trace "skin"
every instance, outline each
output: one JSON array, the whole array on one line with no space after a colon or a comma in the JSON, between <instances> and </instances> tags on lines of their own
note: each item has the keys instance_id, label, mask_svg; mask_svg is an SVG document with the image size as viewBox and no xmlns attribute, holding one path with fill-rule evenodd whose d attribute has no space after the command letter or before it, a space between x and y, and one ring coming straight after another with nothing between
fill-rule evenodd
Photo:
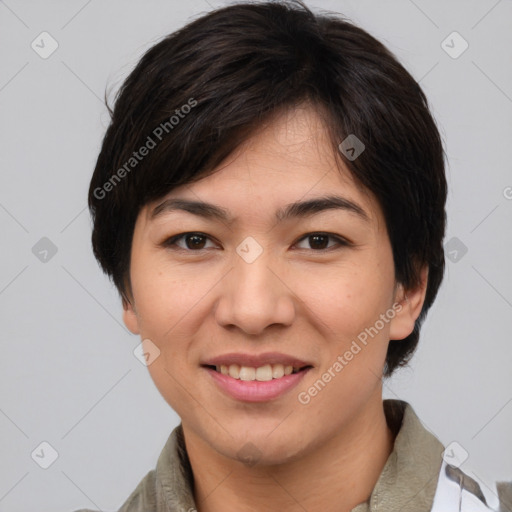
<instances>
[{"instance_id":1,"label":"skin","mask_svg":"<svg viewBox=\"0 0 512 512\"><path fill-rule=\"evenodd\" d=\"M227 209L236 220L231 224L181 211L166 212L151 220L151 212L162 200L148 204L139 213L134 232L130 266L131 296L124 303L124 321L131 332L150 339L161 352L148 369L160 393L181 418L188 453L194 475L196 507L201 512L241 510L252 511L347 511L367 500L393 447L393 437L387 426L382 403L382 375L389 339L405 339L412 331L424 301L427 270L422 271L422 283L415 289L405 290L395 280L392 252L382 211L372 195L355 184L347 169L337 164L324 127L315 110L308 104L281 113L254 135L210 175L197 182L173 189L166 197L208 201ZM276 351L295 356L314 365L297 387L274 400L261 403L240 402L223 394L200 364L207 358L231 352L258 353ZM312 386L349 348L354 339L399 302L401 309L306 406L298 402L297 395ZM274 212L288 203L336 193L357 203L368 214L369 222L346 210L326 210L306 218L292 218L276 224ZM250 265L236 253L237 246L250 235L264 250ZM164 240L187 231L205 233L200 250L183 238L173 246L164 246ZM257 448L257 463L251 466L240 462L238 452L250 442ZM351 246L339 245L334 237L316 243L305 235L326 232L350 240Z\"/></svg>"}]
</instances>

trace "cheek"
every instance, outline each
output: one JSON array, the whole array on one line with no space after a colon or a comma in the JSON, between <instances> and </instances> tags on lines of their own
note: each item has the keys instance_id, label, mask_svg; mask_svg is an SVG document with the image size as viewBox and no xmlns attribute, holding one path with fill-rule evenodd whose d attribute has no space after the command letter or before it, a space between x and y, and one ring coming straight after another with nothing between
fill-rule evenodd
<instances>
[{"instance_id":1,"label":"cheek","mask_svg":"<svg viewBox=\"0 0 512 512\"><path fill-rule=\"evenodd\" d=\"M311 316L318 319L318 323L324 326L323 329L328 339L337 336L344 340L355 336L367 327L374 324L380 314L385 312L388 307L393 287L392 272L380 272L377 265L365 265L362 261L361 264L336 269L328 274L308 275L308 277L297 282L297 294L308 307Z\"/></svg>"},{"instance_id":2,"label":"cheek","mask_svg":"<svg viewBox=\"0 0 512 512\"><path fill-rule=\"evenodd\" d=\"M148 367L150 375L161 395L173 409L180 412L194 406L189 403L190 397L184 390L193 388L189 378L191 360L189 360L190 347L198 324L196 319L201 310L202 299L209 288L199 278L189 278L178 270L164 271L155 265L149 267L138 273L134 267L133 289L142 340L148 338L158 347L159 355Z\"/></svg>"},{"instance_id":3,"label":"cheek","mask_svg":"<svg viewBox=\"0 0 512 512\"><path fill-rule=\"evenodd\" d=\"M158 389L173 408L180 406L173 400L179 400L183 390L182 385L189 386L187 368L196 363L192 358L191 348L203 320L212 307L210 294L218 278L194 269L193 273L183 267L168 264L154 259L150 264L137 266L136 261L132 266L132 285L136 306L141 339L151 339L161 352L148 369Z\"/></svg>"},{"instance_id":4,"label":"cheek","mask_svg":"<svg viewBox=\"0 0 512 512\"><path fill-rule=\"evenodd\" d=\"M354 272L325 282L327 285L317 287L311 304L314 317L318 319L317 325L323 325L321 368L307 384L300 389L299 403L304 404L307 400L312 423L316 421L316 427L321 431L326 423L336 424L347 419L346 414L351 414L372 397L379 386L387 352L390 315L386 316L387 322L381 320L381 315L389 311L389 302L393 286L393 281L378 273Z\"/></svg>"},{"instance_id":5,"label":"cheek","mask_svg":"<svg viewBox=\"0 0 512 512\"><path fill-rule=\"evenodd\" d=\"M191 312L205 294L209 285L196 276L189 276L179 268L168 268L157 261L143 267L135 265L132 266L132 285L138 316L141 335L151 338L159 339L167 337L170 329L179 328L182 323L186 323L186 315Z\"/></svg>"}]
</instances>

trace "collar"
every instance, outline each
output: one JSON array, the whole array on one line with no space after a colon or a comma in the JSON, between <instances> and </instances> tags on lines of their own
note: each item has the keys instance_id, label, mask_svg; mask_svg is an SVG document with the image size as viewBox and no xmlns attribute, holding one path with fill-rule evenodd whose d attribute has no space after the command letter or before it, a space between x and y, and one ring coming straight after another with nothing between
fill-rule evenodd
<instances>
[{"instance_id":1,"label":"collar","mask_svg":"<svg viewBox=\"0 0 512 512\"><path fill-rule=\"evenodd\" d=\"M432 507L439 473L442 463L442 453L444 448L438 439L425 428L411 406L406 402L399 400L384 400L383 404L388 426L395 436L394 447L367 502L357 506L350 512L368 512L372 511L389 512L400 510L413 510L417 512L429 512Z\"/></svg>"}]
</instances>

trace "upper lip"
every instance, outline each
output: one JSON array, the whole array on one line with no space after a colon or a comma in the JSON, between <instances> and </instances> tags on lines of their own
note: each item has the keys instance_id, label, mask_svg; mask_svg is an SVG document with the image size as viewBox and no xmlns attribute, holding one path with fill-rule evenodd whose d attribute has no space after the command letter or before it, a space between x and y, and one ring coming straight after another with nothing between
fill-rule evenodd
<instances>
[{"instance_id":1,"label":"upper lip","mask_svg":"<svg viewBox=\"0 0 512 512\"><path fill-rule=\"evenodd\" d=\"M285 366L292 366L295 368L301 368L307 366L312 366L311 364L292 356L286 354L275 352L268 352L257 355L240 353L229 353L210 358L203 362L202 365L215 366L237 364L242 366L258 368L267 364L281 364Z\"/></svg>"}]
</instances>

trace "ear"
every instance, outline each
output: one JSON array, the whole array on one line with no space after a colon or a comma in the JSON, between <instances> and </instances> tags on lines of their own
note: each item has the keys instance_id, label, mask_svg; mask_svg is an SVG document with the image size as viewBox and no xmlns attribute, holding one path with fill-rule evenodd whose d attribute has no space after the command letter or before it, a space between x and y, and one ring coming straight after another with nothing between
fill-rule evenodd
<instances>
[{"instance_id":1,"label":"ear","mask_svg":"<svg viewBox=\"0 0 512 512\"><path fill-rule=\"evenodd\" d=\"M412 333L417 319L421 311L424 301L426 293L428 277L428 266L425 265L420 272L420 282L416 288L405 290L402 284L399 285L395 294L395 303L397 305L394 309L396 313L394 318L390 321L390 340L400 340L405 338Z\"/></svg>"},{"instance_id":2,"label":"ear","mask_svg":"<svg viewBox=\"0 0 512 512\"><path fill-rule=\"evenodd\" d=\"M135 308L127 298L123 296L122 300L123 308L123 319L124 323L129 330L134 334L140 334L140 331L138 323L138 319L137 314Z\"/></svg>"}]
</instances>

